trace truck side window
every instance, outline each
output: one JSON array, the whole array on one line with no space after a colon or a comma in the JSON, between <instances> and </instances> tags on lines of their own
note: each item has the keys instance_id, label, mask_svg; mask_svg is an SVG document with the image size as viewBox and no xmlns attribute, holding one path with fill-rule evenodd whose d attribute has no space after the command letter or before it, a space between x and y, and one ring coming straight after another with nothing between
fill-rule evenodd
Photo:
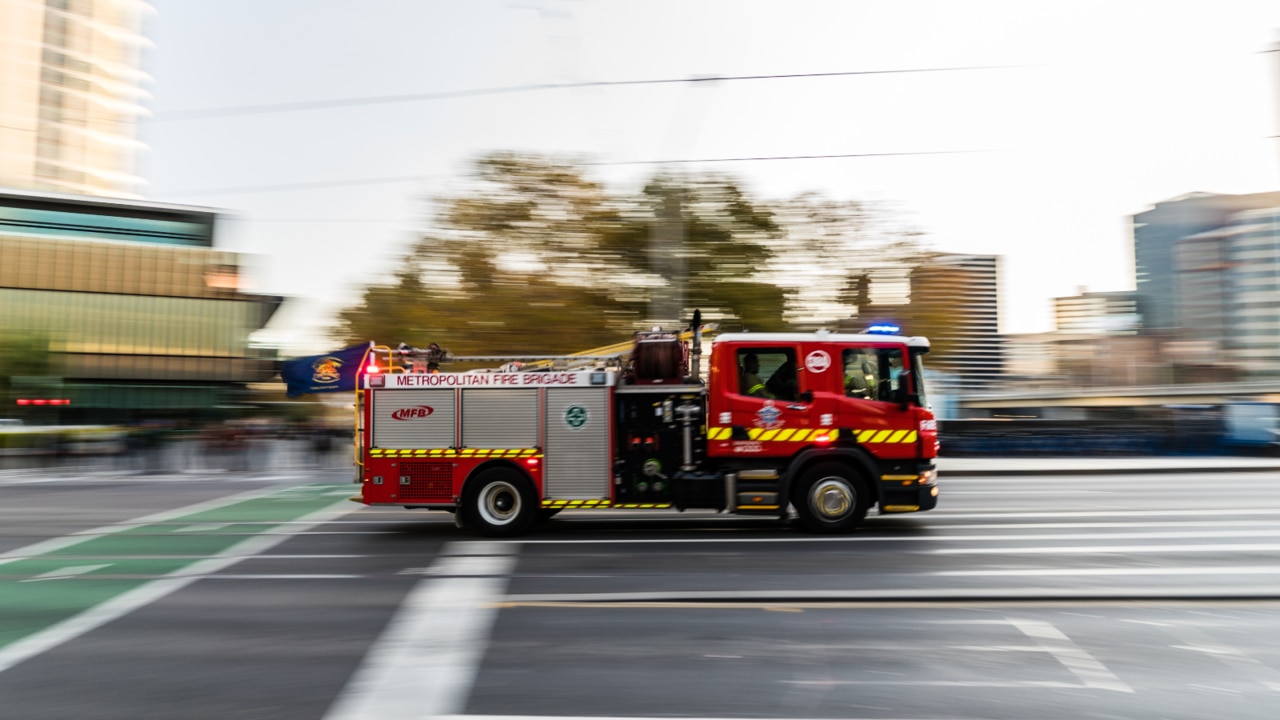
<instances>
[{"instance_id":1,"label":"truck side window","mask_svg":"<svg viewBox=\"0 0 1280 720\"><path fill-rule=\"evenodd\" d=\"M785 348L751 348L737 350L736 357L738 368L738 393L742 395L765 398L791 400L796 398L798 391L793 350Z\"/></svg>"},{"instance_id":2,"label":"truck side window","mask_svg":"<svg viewBox=\"0 0 1280 720\"><path fill-rule=\"evenodd\" d=\"M874 400L891 401L899 381L898 374L904 368L901 348L875 348L846 348L843 353L845 395L849 397Z\"/></svg>"}]
</instances>

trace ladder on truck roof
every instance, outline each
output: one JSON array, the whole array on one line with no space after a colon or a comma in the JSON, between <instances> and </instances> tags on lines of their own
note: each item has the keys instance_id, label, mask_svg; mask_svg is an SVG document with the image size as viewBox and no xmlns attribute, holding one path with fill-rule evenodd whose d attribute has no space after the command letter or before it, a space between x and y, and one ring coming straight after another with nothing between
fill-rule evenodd
<instances>
[{"instance_id":1,"label":"ladder on truck roof","mask_svg":"<svg viewBox=\"0 0 1280 720\"><path fill-rule=\"evenodd\" d=\"M621 368L634 347L636 340L632 339L617 343L565 355L494 355L456 356L434 342L424 349L403 344L394 348L382 345L374 345L372 351L388 372L395 373L432 371L442 363L483 363L496 365L496 367L479 369L471 372L522 372L600 368ZM682 341L690 341L695 333L687 329L674 334ZM713 332L719 328L715 325L703 325L702 332Z\"/></svg>"}]
</instances>

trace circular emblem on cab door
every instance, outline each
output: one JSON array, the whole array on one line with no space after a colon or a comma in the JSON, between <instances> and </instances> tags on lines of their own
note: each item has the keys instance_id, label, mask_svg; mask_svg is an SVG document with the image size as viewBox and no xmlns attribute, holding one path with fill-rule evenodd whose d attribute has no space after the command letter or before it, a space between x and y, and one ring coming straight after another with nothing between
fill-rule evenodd
<instances>
[{"instance_id":1,"label":"circular emblem on cab door","mask_svg":"<svg viewBox=\"0 0 1280 720\"><path fill-rule=\"evenodd\" d=\"M816 373L821 373L826 371L831 365L831 360L830 355L825 351L817 350L808 354L805 359L805 367L810 371Z\"/></svg>"}]
</instances>

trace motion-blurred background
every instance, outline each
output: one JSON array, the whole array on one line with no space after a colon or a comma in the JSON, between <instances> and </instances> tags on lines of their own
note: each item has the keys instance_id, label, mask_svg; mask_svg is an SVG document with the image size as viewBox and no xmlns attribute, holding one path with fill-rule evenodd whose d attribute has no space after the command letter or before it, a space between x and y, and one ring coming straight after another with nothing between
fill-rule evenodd
<instances>
[{"instance_id":1,"label":"motion-blurred background","mask_svg":"<svg viewBox=\"0 0 1280 720\"><path fill-rule=\"evenodd\" d=\"M281 360L359 342L442 344L461 354L570 352L617 342L639 328L684 325L695 307L723 330L857 329L888 321L933 341L929 372L946 455L1271 452L1280 426L1280 121L1280 7L1272 2L929 2L887 7L871 2L576 2L569 0L449 2L0 0L0 463L68 462L192 440L213 464L338 462L349 398L288 400L276 375ZM267 451L279 437L296 440L296 453ZM168 451L170 465L198 456Z\"/></svg>"}]
</instances>

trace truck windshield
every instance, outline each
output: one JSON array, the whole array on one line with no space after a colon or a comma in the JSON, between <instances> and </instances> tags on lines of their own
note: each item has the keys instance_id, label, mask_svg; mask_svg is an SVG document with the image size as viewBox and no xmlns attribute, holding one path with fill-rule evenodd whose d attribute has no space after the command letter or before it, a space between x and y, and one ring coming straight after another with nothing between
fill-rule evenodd
<instances>
[{"instance_id":1,"label":"truck windshield","mask_svg":"<svg viewBox=\"0 0 1280 720\"><path fill-rule=\"evenodd\" d=\"M928 399L926 393L925 377L923 360L924 352L920 352L913 350L910 355L911 361L911 366L912 384L920 407L929 408Z\"/></svg>"}]
</instances>

